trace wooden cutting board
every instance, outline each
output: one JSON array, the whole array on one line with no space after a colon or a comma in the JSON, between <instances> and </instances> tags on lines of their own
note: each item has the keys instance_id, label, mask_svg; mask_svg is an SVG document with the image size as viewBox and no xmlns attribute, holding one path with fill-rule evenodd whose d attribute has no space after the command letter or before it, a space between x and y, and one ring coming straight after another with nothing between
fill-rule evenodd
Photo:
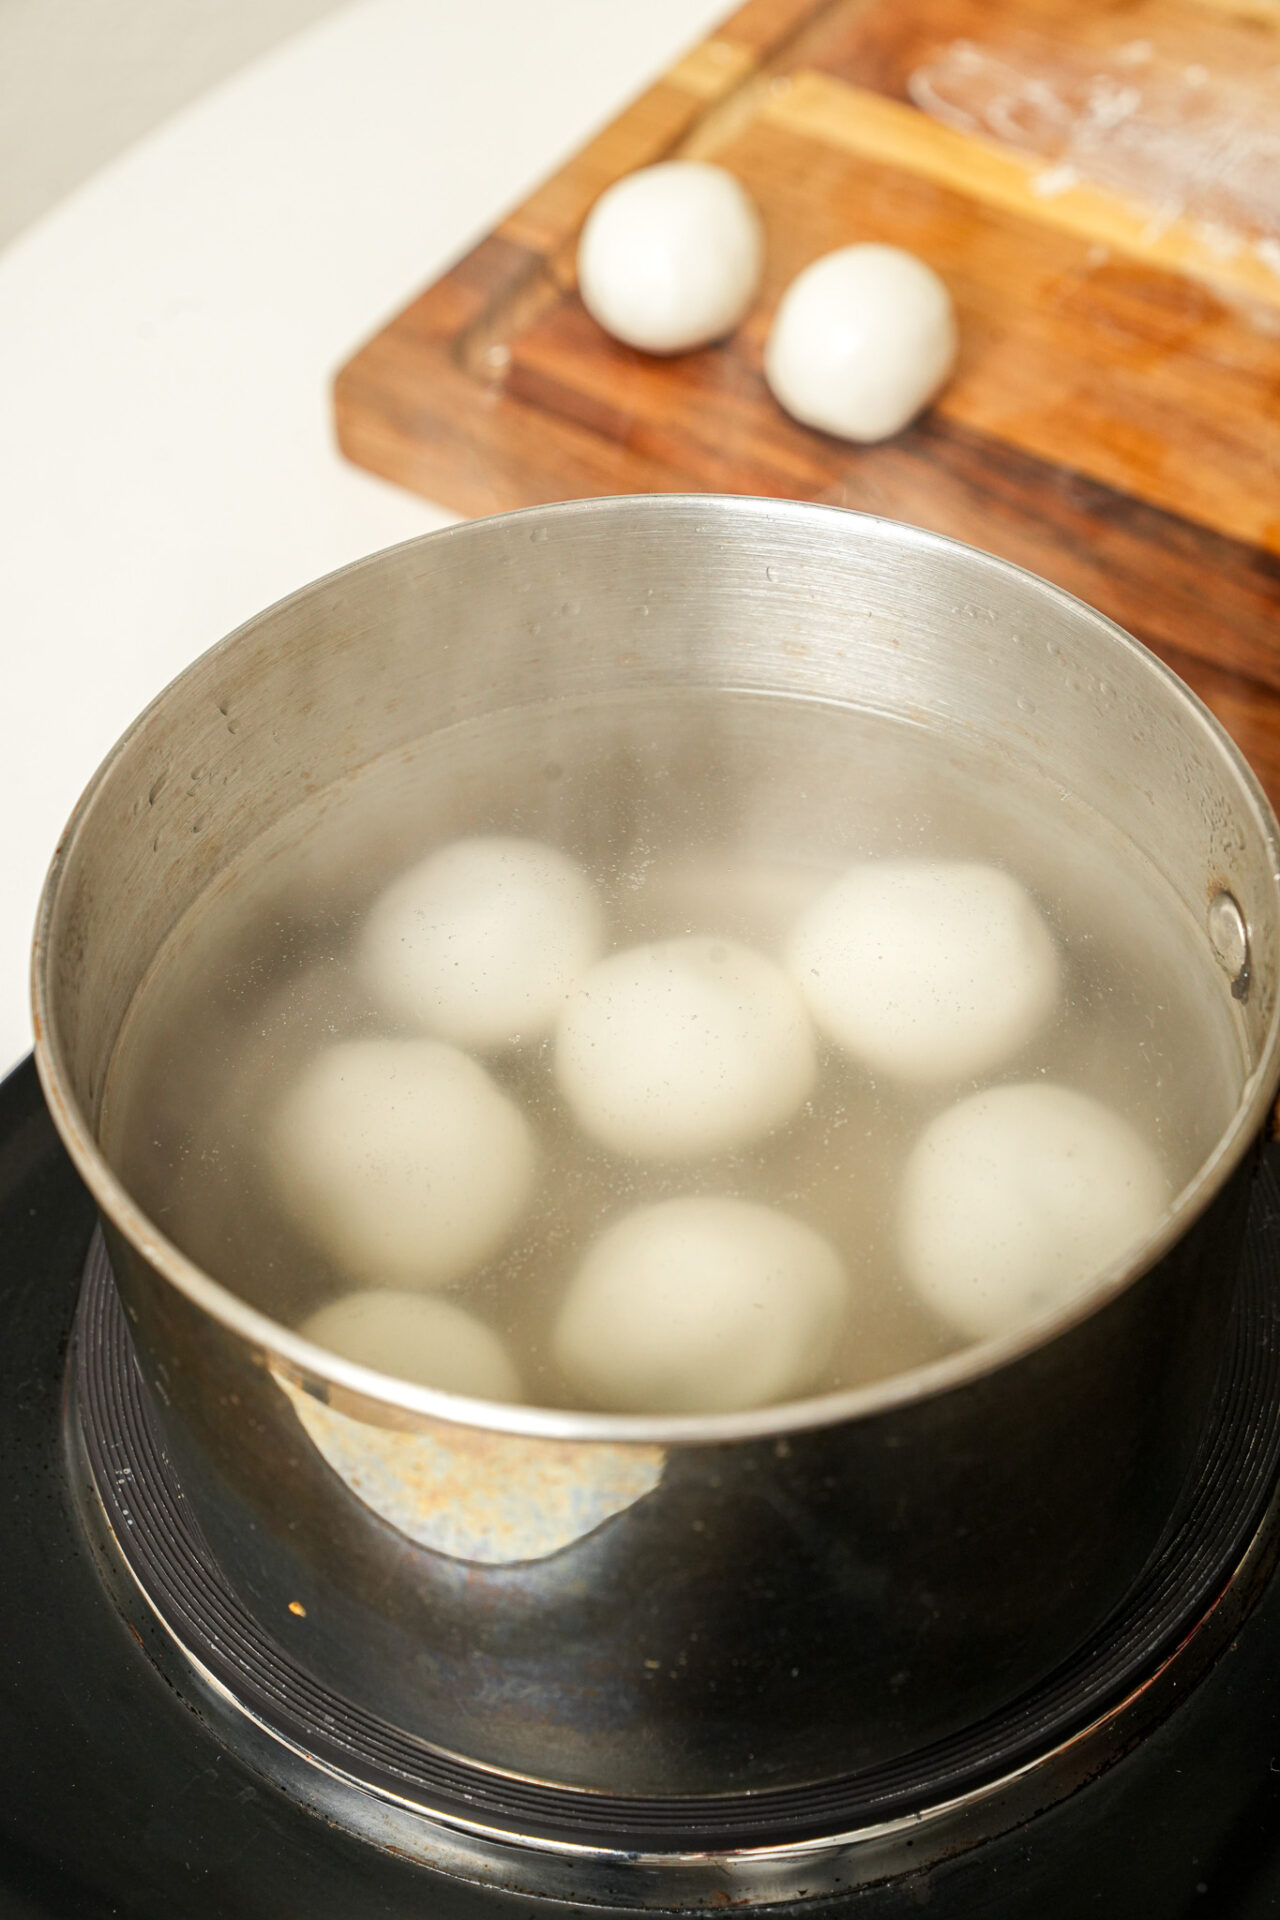
<instances>
[{"instance_id":1,"label":"wooden cutting board","mask_svg":"<svg viewBox=\"0 0 1280 1920\"><path fill-rule=\"evenodd\" d=\"M356 355L335 382L338 443L353 460L468 515L566 498L627 491L718 490L808 498L882 513L948 533L1035 569L1101 608L1157 650L1223 719L1280 805L1280 0L750 0ZM858 449L790 422L769 396L761 371L763 343L781 289L808 260L838 245L888 239L928 259L948 282L959 310L963 348L955 379L920 422L880 447ZM575 294L575 240L589 206L613 179L660 158L712 158L738 174L760 205L768 232L767 278L758 305L729 342L674 359L651 359L608 339Z\"/></svg>"}]
</instances>

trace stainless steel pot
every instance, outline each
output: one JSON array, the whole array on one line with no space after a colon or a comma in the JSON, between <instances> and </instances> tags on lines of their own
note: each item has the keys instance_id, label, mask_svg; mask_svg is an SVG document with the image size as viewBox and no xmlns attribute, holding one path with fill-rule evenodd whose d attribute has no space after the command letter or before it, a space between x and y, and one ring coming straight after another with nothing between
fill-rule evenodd
<instances>
[{"instance_id":1,"label":"stainless steel pot","mask_svg":"<svg viewBox=\"0 0 1280 1920\"><path fill-rule=\"evenodd\" d=\"M1211 716L1147 651L1070 596L992 557L917 530L831 509L747 498L651 497L575 503L458 526L351 566L264 613L195 664L139 719L94 778L57 852L42 905L34 960L38 1064L57 1125L101 1210L120 1287L185 1495L230 1583L311 1674L420 1740L493 1770L603 1792L703 1795L818 1781L904 1754L973 1722L1054 1668L1124 1595L1166 1526L1198 1443L1228 1310L1252 1154L1280 1079L1277 828L1256 782ZM1248 1073L1231 1124L1136 1267L1109 1274L1052 1321L872 1387L751 1415L664 1419L580 1415L451 1400L332 1358L252 1309L185 1258L126 1194L96 1144L102 1089L126 1009L167 931L244 849L303 798L443 725L490 710L611 689L725 686L876 708L1044 765L1150 859L1218 952L1223 999L1234 996Z\"/></svg>"}]
</instances>

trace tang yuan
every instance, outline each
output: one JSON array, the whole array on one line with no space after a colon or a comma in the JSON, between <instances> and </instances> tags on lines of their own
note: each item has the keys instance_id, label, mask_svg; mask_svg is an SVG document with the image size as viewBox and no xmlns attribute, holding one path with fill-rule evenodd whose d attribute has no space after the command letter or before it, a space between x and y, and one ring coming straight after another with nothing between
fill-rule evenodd
<instances>
[{"instance_id":1,"label":"tang yuan","mask_svg":"<svg viewBox=\"0 0 1280 1920\"><path fill-rule=\"evenodd\" d=\"M382 1004L406 1020L461 1045L484 1050L542 1036L554 1022L570 989L601 952L604 924L594 888L576 862L555 847L517 838L495 836L460 839L434 852L393 881L371 907L357 941L357 966Z\"/></svg>"},{"instance_id":2,"label":"tang yuan","mask_svg":"<svg viewBox=\"0 0 1280 1920\"><path fill-rule=\"evenodd\" d=\"M596 322L622 342L656 355L680 352L718 340L738 325L755 297L763 270L764 238L760 217L747 191L727 169L701 162L669 161L639 170L612 184L595 203L584 225L578 251L578 278L582 300Z\"/></svg>"},{"instance_id":3,"label":"tang yuan","mask_svg":"<svg viewBox=\"0 0 1280 1920\"><path fill-rule=\"evenodd\" d=\"M350 1361L409 1382L461 1395L509 1402L521 1399L519 1374L501 1338L473 1313L437 1295L372 1288L344 1295L312 1313L299 1329L307 1339Z\"/></svg>"},{"instance_id":4,"label":"tang yuan","mask_svg":"<svg viewBox=\"0 0 1280 1920\"><path fill-rule=\"evenodd\" d=\"M830 252L803 269L783 294L765 348L765 374L775 398L797 421L855 442L876 442L900 432L928 403L951 375L958 349L957 322L947 286L929 265L903 249L878 243L861 243Z\"/></svg>"},{"instance_id":5,"label":"tang yuan","mask_svg":"<svg viewBox=\"0 0 1280 1920\"><path fill-rule=\"evenodd\" d=\"M869 1069L912 1083L944 1083L999 1068L1043 1027L1059 999L1059 961L1054 939L1024 885L1000 868L972 862L908 859L865 862L848 870L802 915L789 944L789 965L821 1029Z\"/></svg>"},{"instance_id":6,"label":"tang yuan","mask_svg":"<svg viewBox=\"0 0 1280 1920\"><path fill-rule=\"evenodd\" d=\"M587 1253L565 1296L553 1335L554 1354L568 1379L590 1404L609 1410L662 1413L723 1412L759 1406L803 1393L817 1382L830 1361L832 1342L848 1310L849 1286L843 1264L829 1242L809 1226L778 1210L734 1198L695 1196L635 1209L606 1229Z\"/></svg>"},{"instance_id":7,"label":"tang yuan","mask_svg":"<svg viewBox=\"0 0 1280 1920\"><path fill-rule=\"evenodd\" d=\"M1003 1333L1064 1302L1152 1232L1172 1197L1167 1177L1153 1150L1130 1124L1094 1098L1060 1084L1038 1081L986 1088L944 1111L929 1124L906 1160L899 1203L899 1247L904 1272L924 1302L970 1339Z\"/></svg>"},{"instance_id":8,"label":"tang yuan","mask_svg":"<svg viewBox=\"0 0 1280 1920\"><path fill-rule=\"evenodd\" d=\"M801 997L779 968L759 953L737 942L697 934L628 948L608 956L583 978L561 1017L556 1044L557 1082L577 1121L596 1140L618 1152L646 1159L687 1159L727 1152L759 1140L792 1117L812 1089L816 1063L811 1024Z\"/></svg>"},{"instance_id":9,"label":"tang yuan","mask_svg":"<svg viewBox=\"0 0 1280 1920\"><path fill-rule=\"evenodd\" d=\"M280 1103L270 1124L269 1157L279 1199L301 1232L350 1276L380 1285L433 1287L447 1284L482 1263L508 1239L533 1191L536 1156L532 1132L522 1112L477 1062L447 1043L428 1039L373 1038L346 1041L314 1054Z\"/></svg>"}]
</instances>

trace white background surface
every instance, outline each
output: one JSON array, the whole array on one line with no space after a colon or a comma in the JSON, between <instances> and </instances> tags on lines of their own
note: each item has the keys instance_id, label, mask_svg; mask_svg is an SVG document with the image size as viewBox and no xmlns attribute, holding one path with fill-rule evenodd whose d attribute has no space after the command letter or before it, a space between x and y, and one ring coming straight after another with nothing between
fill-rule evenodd
<instances>
[{"instance_id":1,"label":"white background surface","mask_svg":"<svg viewBox=\"0 0 1280 1920\"><path fill-rule=\"evenodd\" d=\"M444 523L446 514L343 463L331 445L329 380L351 351L730 8L724 0L360 0L294 37L206 95L91 178L0 253L0 627L8 728L0 784L0 1072L28 1048L27 954L39 887L61 827L91 772L136 712L196 654L271 601L359 554ZM182 32L182 7L168 7L168 32Z\"/></svg>"},{"instance_id":2,"label":"white background surface","mask_svg":"<svg viewBox=\"0 0 1280 1920\"><path fill-rule=\"evenodd\" d=\"M260 55L340 6L343 0L0 0L0 246L45 212L98 169L165 120Z\"/></svg>"}]
</instances>

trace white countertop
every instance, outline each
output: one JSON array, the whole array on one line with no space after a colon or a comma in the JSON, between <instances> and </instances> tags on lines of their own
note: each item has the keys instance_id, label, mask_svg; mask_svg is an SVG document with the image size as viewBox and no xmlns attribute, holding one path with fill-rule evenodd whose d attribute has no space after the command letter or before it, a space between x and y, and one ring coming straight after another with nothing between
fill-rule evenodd
<instances>
[{"instance_id":1,"label":"white countertop","mask_svg":"<svg viewBox=\"0 0 1280 1920\"><path fill-rule=\"evenodd\" d=\"M0 255L0 622L10 734L0 771L0 1073L28 1050L27 955L39 888L60 830L87 778L132 717L197 654L272 600L355 556L446 522L449 514L346 465L332 447L329 389L332 373L358 344L729 9L723 0L358 0L220 86L94 177Z\"/></svg>"}]
</instances>

